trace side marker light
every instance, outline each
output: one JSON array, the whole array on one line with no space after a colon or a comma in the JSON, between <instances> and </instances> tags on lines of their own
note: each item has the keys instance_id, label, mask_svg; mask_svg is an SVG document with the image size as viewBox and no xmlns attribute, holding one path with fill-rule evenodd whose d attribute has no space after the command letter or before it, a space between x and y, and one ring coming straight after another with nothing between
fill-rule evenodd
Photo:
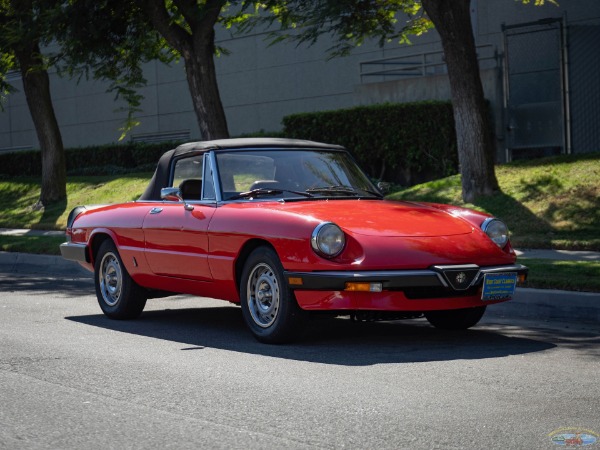
<instances>
[{"instance_id":1,"label":"side marker light","mask_svg":"<svg viewBox=\"0 0 600 450\"><path fill-rule=\"evenodd\" d=\"M303 279L300 277L289 277L288 279L288 283L291 285L298 286L302 286L303 284Z\"/></svg>"}]
</instances>

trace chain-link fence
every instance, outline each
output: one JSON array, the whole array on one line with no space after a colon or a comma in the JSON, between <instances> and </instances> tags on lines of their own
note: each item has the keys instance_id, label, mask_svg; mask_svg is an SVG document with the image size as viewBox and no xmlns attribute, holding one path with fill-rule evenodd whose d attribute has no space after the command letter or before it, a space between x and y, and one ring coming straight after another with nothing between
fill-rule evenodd
<instances>
[{"instance_id":1,"label":"chain-link fence","mask_svg":"<svg viewBox=\"0 0 600 450\"><path fill-rule=\"evenodd\" d=\"M505 27L505 98L506 110L508 159L549 155L564 152L565 147L564 94L563 47L562 20L552 20L545 23L528 24Z\"/></svg>"},{"instance_id":2,"label":"chain-link fence","mask_svg":"<svg viewBox=\"0 0 600 450\"><path fill-rule=\"evenodd\" d=\"M565 26L563 19L552 19L542 22L505 27L505 95L508 159L542 156L559 153L584 153L600 151L600 24L587 23Z\"/></svg>"},{"instance_id":3,"label":"chain-link fence","mask_svg":"<svg viewBox=\"0 0 600 450\"><path fill-rule=\"evenodd\" d=\"M569 49L569 85L571 136L572 147L574 153L583 153L600 151L600 25L575 25L568 27Z\"/></svg>"}]
</instances>

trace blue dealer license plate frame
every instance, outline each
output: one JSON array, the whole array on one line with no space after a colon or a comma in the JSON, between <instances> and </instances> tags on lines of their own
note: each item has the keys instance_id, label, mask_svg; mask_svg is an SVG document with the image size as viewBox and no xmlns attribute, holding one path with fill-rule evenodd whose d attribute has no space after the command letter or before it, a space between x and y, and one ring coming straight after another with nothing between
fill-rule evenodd
<instances>
[{"instance_id":1,"label":"blue dealer license plate frame","mask_svg":"<svg viewBox=\"0 0 600 450\"><path fill-rule=\"evenodd\" d=\"M515 292L517 281L517 272L508 272L506 273L489 273L484 275L482 294L481 299L484 301L490 301L509 300L513 298Z\"/></svg>"}]
</instances>

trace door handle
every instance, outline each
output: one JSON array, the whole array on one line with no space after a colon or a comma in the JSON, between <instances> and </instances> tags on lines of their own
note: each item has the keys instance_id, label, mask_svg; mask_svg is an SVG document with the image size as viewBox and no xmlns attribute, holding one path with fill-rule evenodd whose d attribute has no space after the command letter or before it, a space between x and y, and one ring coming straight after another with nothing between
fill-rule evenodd
<instances>
[{"instance_id":1,"label":"door handle","mask_svg":"<svg viewBox=\"0 0 600 450\"><path fill-rule=\"evenodd\" d=\"M150 209L150 214L158 214L162 212L163 210L163 208L157 207Z\"/></svg>"}]
</instances>

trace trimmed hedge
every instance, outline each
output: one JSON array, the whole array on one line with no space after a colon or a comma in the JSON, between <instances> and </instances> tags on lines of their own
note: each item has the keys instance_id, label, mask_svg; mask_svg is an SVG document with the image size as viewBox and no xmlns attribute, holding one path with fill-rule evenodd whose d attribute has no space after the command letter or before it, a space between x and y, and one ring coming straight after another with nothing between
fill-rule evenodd
<instances>
[{"instance_id":1,"label":"trimmed hedge","mask_svg":"<svg viewBox=\"0 0 600 450\"><path fill-rule=\"evenodd\" d=\"M141 171L153 171L156 167L157 161L164 152L176 147L179 143L169 142L162 142L153 144L141 143L112 144L100 146L66 149L66 159L67 173L73 175L108 175ZM5 177L28 176L37 177L41 176L41 159L40 150L32 150L4 154L0 154L0 175Z\"/></svg>"},{"instance_id":2,"label":"trimmed hedge","mask_svg":"<svg viewBox=\"0 0 600 450\"><path fill-rule=\"evenodd\" d=\"M334 111L290 115L283 118L284 131L280 133L255 132L252 136L275 135L291 138L312 140L342 145L347 148L372 178L385 180L402 185L410 185L457 173L458 164L454 123L451 103L430 101L404 104L388 104L358 107ZM177 146L177 142L148 143L129 143L66 149L67 173L71 175L107 175L143 171L153 171L159 158L164 152ZM39 149L5 154L0 154L0 177L41 176L41 158Z\"/></svg>"},{"instance_id":3,"label":"trimmed hedge","mask_svg":"<svg viewBox=\"0 0 600 450\"><path fill-rule=\"evenodd\" d=\"M458 172L458 159L452 106L450 102L429 101L413 103L364 106L334 111L296 114L284 117L283 121L285 137L314 140L342 145L350 151L358 162L372 178L381 179L403 185L410 185L454 174Z\"/></svg>"}]
</instances>

